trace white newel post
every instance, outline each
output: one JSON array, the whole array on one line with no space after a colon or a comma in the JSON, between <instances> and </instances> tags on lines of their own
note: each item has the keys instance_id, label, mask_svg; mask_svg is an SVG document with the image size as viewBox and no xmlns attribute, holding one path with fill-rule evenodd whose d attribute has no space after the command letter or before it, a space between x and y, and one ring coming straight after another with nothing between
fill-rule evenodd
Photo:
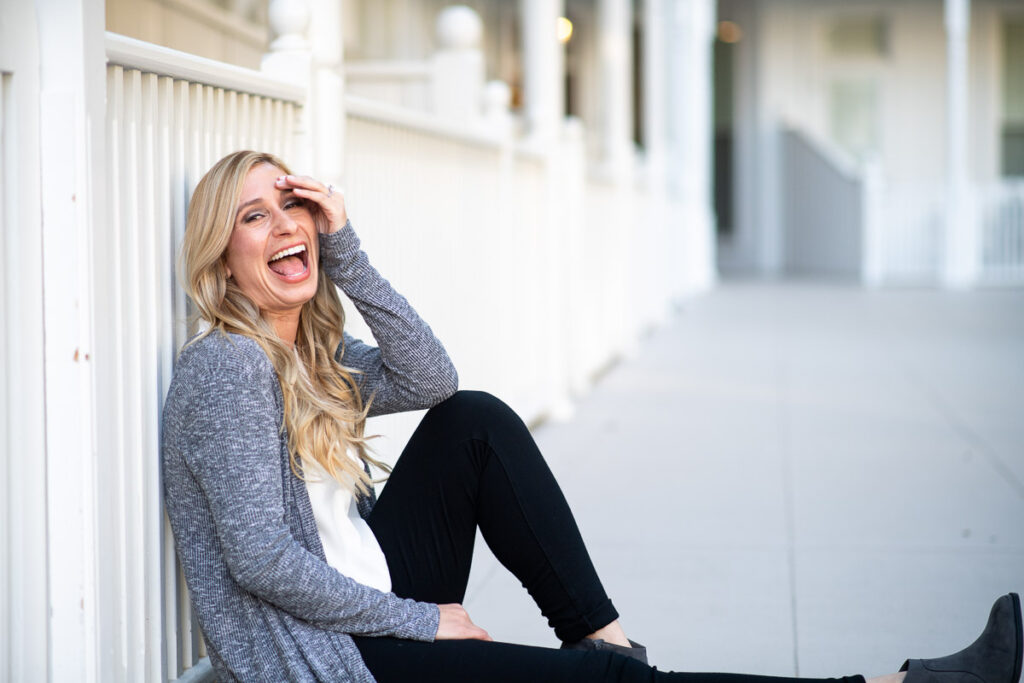
<instances>
[{"instance_id":1,"label":"white newel post","mask_svg":"<svg viewBox=\"0 0 1024 683\"><path fill-rule=\"evenodd\" d=\"M306 88L306 98L296 125L296 133L294 139L294 158L286 160L298 173L313 169L315 143L312 138L313 128L313 107L312 80L313 57L306 33L310 18L310 10L306 0L272 0L269 4L269 24L275 37L270 46L270 51L262 59L261 68L263 72L280 79L289 80Z\"/></svg>"},{"instance_id":2,"label":"white newel post","mask_svg":"<svg viewBox=\"0 0 1024 683\"><path fill-rule=\"evenodd\" d=\"M510 111L511 97L511 90L506 82L498 80L491 80L485 86L483 96L483 118L486 128L501 139L508 139L513 130L513 122Z\"/></svg>"},{"instance_id":3,"label":"white newel post","mask_svg":"<svg viewBox=\"0 0 1024 683\"><path fill-rule=\"evenodd\" d=\"M480 46L483 30L482 22L478 14L471 8L461 5L445 7L438 15L435 27L440 48L432 57L433 84L432 99L432 109L438 115L448 120L473 126L480 122L483 103L485 73L483 56Z\"/></svg>"},{"instance_id":4,"label":"white newel post","mask_svg":"<svg viewBox=\"0 0 1024 683\"><path fill-rule=\"evenodd\" d=\"M560 134L561 124L564 114L564 89L565 63L564 48L557 40L557 21L564 11L564 0L521 0L520 4L522 32L523 113L528 141L541 150Z\"/></svg>"},{"instance_id":5,"label":"white newel post","mask_svg":"<svg viewBox=\"0 0 1024 683\"><path fill-rule=\"evenodd\" d=\"M969 185L967 148L968 128L967 113L968 99L968 30L970 22L970 0L945 0L945 24L947 36L948 66L947 89L947 218L946 230L944 282L947 287L964 288L972 285L977 277L978 261L976 227L971 206L971 195Z\"/></svg>"},{"instance_id":6,"label":"white newel post","mask_svg":"<svg viewBox=\"0 0 1024 683\"><path fill-rule=\"evenodd\" d=\"M305 108L309 113L312 172L318 179L344 187L344 158L345 142L344 69L342 19L342 0L308 0L311 9L310 36L312 58L311 86Z\"/></svg>"}]
</instances>

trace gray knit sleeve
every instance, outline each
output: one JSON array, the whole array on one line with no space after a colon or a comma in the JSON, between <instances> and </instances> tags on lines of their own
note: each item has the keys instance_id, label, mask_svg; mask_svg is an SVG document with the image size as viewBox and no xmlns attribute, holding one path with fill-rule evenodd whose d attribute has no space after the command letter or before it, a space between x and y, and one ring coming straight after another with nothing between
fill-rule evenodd
<instances>
[{"instance_id":1,"label":"gray knit sleeve","mask_svg":"<svg viewBox=\"0 0 1024 683\"><path fill-rule=\"evenodd\" d=\"M335 570L296 540L287 522L282 485L281 414L275 374L268 358L253 340L234 336L227 338L214 334L188 349L179 360L175 380L189 395L175 402L175 412L164 426L175 432L169 440L204 493L227 567L238 586L291 614L323 628L350 634L388 636L429 641L435 636L439 620L437 605L409 600L362 585Z\"/></svg>"},{"instance_id":2,"label":"gray knit sleeve","mask_svg":"<svg viewBox=\"0 0 1024 683\"><path fill-rule=\"evenodd\" d=\"M351 224L347 223L343 229L331 234L320 235L321 266L334 282L351 300L371 330L378 347L374 347L345 334L339 361L343 366L361 371L356 377L364 401L372 397L370 416L430 407L451 396L458 389L458 377L454 366L441 343L402 295L398 294L370 263Z\"/></svg>"}]
</instances>

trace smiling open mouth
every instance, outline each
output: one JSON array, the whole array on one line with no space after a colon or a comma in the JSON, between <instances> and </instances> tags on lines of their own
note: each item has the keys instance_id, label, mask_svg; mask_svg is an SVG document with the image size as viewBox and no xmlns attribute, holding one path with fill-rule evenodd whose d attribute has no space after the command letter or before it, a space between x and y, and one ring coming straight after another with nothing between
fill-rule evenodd
<instances>
[{"instance_id":1,"label":"smiling open mouth","mask_svg":"<svg viewBox=\"0 0 1024 683\"><path fill-rule=\"evenodd\" d=\"M305 245L297 245L281 250L274 254L268 262L268 267L276 273L285 277L292 277L304 273L308 267L308 253Z\"/></svg>"}]
</instances>

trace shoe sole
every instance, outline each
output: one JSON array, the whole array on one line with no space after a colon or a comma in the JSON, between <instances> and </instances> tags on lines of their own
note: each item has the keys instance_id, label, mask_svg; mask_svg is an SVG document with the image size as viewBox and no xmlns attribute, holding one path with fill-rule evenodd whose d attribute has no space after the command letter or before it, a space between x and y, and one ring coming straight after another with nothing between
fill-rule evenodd
<instances>
[{"instance_id":1,"label":"shoe sole","mask_svg":"<svg viewBox=\"0 0 1024 683\"><path fill-rule=\"evenodd\" d=\"M1010 593L1013 604L1017 638L1014 673L1012 680L1013 683L1019 683L1022 671L1022 655L1024 655L1024 642L1021 641L1024 636L1024 626L1022 626L1022 615L1020 598L1017 593Z\"/></svg>"}]
</instances>

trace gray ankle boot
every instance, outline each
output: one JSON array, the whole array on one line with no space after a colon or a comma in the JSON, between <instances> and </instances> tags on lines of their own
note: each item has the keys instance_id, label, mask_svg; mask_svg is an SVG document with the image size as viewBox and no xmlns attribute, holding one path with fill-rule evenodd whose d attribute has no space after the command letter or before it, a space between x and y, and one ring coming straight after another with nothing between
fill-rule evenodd
<instances>
[{"instance_id":1,"label":"gray ankle boot","mask_svg":"<svg viewBox=\"0 0 1024 683\"><path fill-rule=\"evenodd\" d=\"M585 638L574 643L562 642L561 649L605 651L612 652L636 659L648 665L646 648L635 641L629 640L631 647L626 647L613 644L601 639L593 639Z\"/></svg>"},{"instance_id":2,"label":"gray ankle boot","mask_svg":"<svg viewBox=\"0 0 1024 683\"><path fill-rule=\"evenodd\" d=\"M1022 653L1024 649L1020 598L1015 592L1001 597L995 602L985 629L974 643L956 654L934 659L907 660L900 670L908 672L904 683L1020 683L1022 663Z\"/></svg>"}]
</instances>

